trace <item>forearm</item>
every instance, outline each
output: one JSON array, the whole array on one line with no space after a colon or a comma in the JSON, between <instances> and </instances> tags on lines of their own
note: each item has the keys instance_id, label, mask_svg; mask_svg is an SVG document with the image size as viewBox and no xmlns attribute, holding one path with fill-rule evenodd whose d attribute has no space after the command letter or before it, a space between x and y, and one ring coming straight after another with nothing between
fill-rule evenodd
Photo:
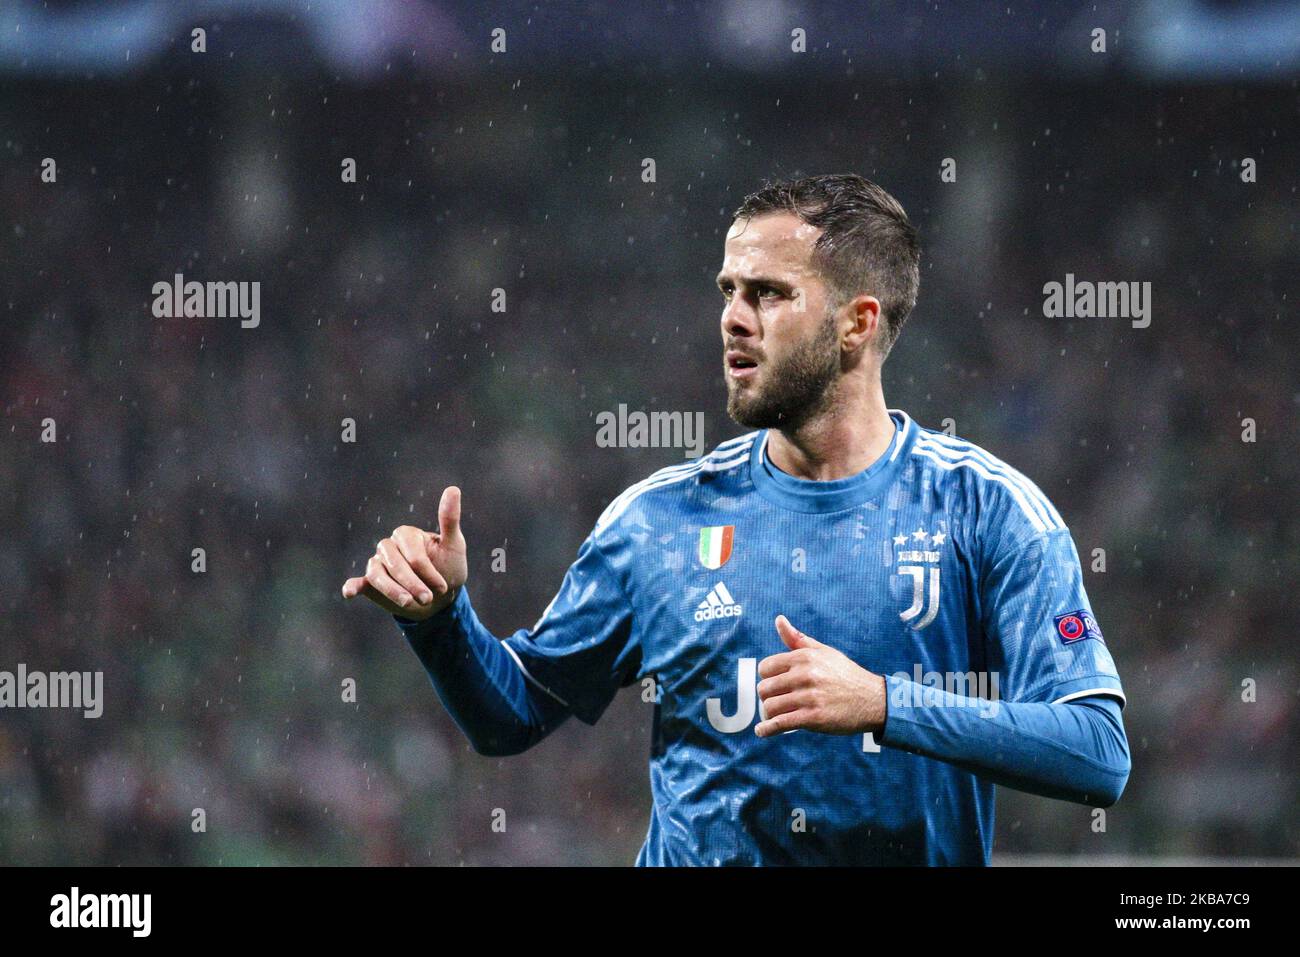
<instances>
[{"instance_id":1,"label":"forearm","mask_svg":"<svg viewBox=\"0 0 1300 957\"><path fill-rule=\"evenodd\" d=\"M479 753L489 755L515 754L530 748L569 716L567 709L528 682L504 645L481 624L471 605L464 586L450 606L423 622L414 622L394 615L395 620L423 665L435 689L454 721Z\"/></svg>"},{"instance_id":2,"label":"forearm","mask_svg":"<svg viewBox=\"0 0 1300 957\"><path fill-rule=\"evenodd\" d=\"M1067 703L987 701L928 688L900 677L887 677L887 715L881 743L948 762L1001 785L1040 795L1103 808L1116 802L1126 785L1130 767L1129 749L1117 701L1098 697Z\"/></svg>"}]
</instances>

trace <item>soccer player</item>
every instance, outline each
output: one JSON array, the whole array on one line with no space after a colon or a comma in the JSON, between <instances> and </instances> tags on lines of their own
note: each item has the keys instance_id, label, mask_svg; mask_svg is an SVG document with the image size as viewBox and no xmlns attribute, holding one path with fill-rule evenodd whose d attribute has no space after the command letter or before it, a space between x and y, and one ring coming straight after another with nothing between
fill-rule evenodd
<instances>
[{"instance_id":1,"label":"soccer player","mask_svg":"<svg viewBox=\"0 0 1300 957\"><path fill-rule=\"evenodd\" d=\"M380 542L364 573L342 585L345 598L363 594L393 614L456 723L483 755L509 755L531 747L571 716L594 725L619 688L651 676L657 692L650 757L652 815L637 864L988 864L993 834L995 784L1101 808L1118 800L1130 771L1120 680L1085 593L1078 555L1063 519L1044 494L1024 475L972 443L923 428L884 401L880 370L918 296L920 246L901 204L877 185L856 175L825 175L768 185L744 199L726 238L719 288L729 415L749 431L696 460L661 469L617 496L602 513L537 624L499 641L479 622L469 596L459 487L443 491L437 534L405 525Z\"/></svg>"}]
</instances>

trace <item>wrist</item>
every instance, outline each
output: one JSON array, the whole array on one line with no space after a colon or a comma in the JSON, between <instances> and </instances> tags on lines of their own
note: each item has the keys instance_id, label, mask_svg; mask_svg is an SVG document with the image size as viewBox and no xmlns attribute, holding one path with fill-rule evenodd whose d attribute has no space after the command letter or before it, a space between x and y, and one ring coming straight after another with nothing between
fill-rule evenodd
<instances>
[{"instance_id":1,"label":"wrist","mask_svg":"<svg viewBox=\"0 0 1300 957\"><path fill-rule=\"evenodd\" d=\"M453 614L464 585L462 584L452 590L450 600L436 611L420 619L414 619L404 616L399 613L393 613L393 617L399 625L408 628L425 625L436 620L445 619Z\"/></svg>"},{"instance_id":2,"label":"wrist","mask_svg":"<svg viewBox=\"0 0 1300 957\"><path fill-rule=\"evenodd\" d=\"M869 733L878 734L883 733L888 714L887 701L887 684L885 678L871 672L868 682L866 725L863 731Z\"/></svg>"}]
</instances>

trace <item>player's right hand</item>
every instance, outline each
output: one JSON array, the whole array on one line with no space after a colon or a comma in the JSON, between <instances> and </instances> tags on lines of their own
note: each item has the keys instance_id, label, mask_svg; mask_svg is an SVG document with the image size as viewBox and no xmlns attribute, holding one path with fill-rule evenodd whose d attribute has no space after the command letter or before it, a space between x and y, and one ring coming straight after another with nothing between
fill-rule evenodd
<instances>
[{"instance_id":1,"label":"player's right hand","mask_svg":"<svg viewBox=\"0 0 1300 957\"><path fill-rule=\"evenodd\" d=\"M412 526L402 526L394 530L391 536L380 541L374 554L367 563L365 575L348 579L342 586L342 595L349 600L361 594L391 613L413 620L424 620L450 605L467 579L466 543L460 527L461 503L459 488L452 486L445 489L440 502L438 516L440 532L428 532Z\"/></svg>"}]
</instances>

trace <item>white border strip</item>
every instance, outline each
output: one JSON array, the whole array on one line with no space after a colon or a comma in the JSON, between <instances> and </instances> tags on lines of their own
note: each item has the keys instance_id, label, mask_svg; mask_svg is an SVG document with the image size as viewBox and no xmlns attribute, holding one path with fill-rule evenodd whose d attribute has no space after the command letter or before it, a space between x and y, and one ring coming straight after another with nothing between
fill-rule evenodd
<instances>
[{"instance_id":1,"label":"white border strip","mask_svg":"<svg viewBox=\"0 0 1300 957\"><path fill-rule=\"evenodd\" d=\"M1114 688L1102 687L1073 692L1051 702L1053 704L1065 703L1079 698L1097 695L1099 694L1112 696L1118 698L1121 703L1126 703L1125 695L1120 691Z\"/></svg>"},{"instance_id":2,"label":"white border strip","mask_svg":"<svg viewBox=\"0 0 1300 957\"><path fill-rule=\"evenodd\" d=\"M573 710L570 705L544 685L538 681L530 674L513 648L505 641L501 643L519 668L527 680L547 694L556 701L565 707Z\"/></svg>"},{"instance_id":3,"label":"white border strip","mask_svg":"<svg viewBox=\"0 0 1300 957\"><path fill-rule=\"evenodd\" d=\"M890 414L897 413L901 418L901 422L898 429L898 437L893 451L888 461L893 462L897 457L901 451L911 423L910 417L903 410L886 410Z\"/></svg>"}]
</instances>

